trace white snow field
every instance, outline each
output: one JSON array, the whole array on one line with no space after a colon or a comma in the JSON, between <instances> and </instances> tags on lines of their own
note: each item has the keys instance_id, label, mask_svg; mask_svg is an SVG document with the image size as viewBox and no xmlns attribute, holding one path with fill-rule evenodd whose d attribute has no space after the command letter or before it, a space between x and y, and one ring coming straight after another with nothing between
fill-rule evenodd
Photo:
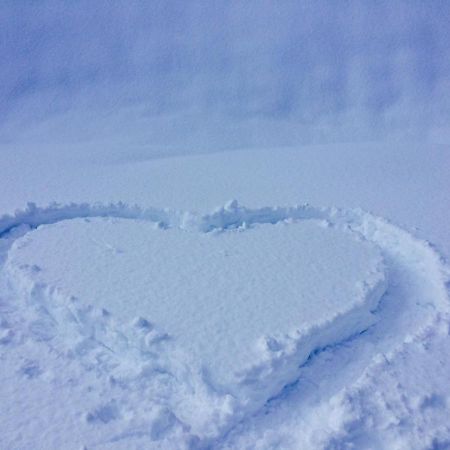
<instances>
[{"instance_id":1,"label":"white snow field","mask_svg":"<svg viewBox=\"0 0 450 450\"><path fill-rule=\"evenodd\" d=\"M2 0L0 12L0 450L450 450L450 2L446 0L268 0L30 1Z\"/></svg>"},{"instance_id":2,"label":"white snow field","mask_svg":"<svg viewBox=\"0 0 450 450\"><path fill-rule=\"evenodd\" d=\"M441 351L449 340L448 269L431 246L386 221L361 211L305 206L250 209L231 202L210 214L110 205L68 204L39 208L33 205L0 220L3 246L2 293L2 356L3 442L10 448L59 448L276 448L338 448L356 444L363 448L445 448L449 430L443 415L450 395L445 381L450 363ZM427 361L426 348L435 349L434 357ZM254 306L246 311L243 302ZM434 372L430 383L428 371Z\"/></svg>"}]
</instances>

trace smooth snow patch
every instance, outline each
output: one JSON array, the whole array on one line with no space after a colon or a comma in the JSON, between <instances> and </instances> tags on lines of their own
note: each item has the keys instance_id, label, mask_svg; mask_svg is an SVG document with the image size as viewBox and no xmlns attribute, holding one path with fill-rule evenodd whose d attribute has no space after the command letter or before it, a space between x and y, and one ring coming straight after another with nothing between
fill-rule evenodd
<instances>
[{"instance_id":1,"label":"smooth snow patch","mask_svg":"<svg viewBox=\"0 0 450 450\"><path fill-rule=\"evenodd\" d=\"M164 229L149 222L134 220L93 218L68 220L39 228L16 242L10 252L6 268L17 285L52 286L69 297L74 296L84 303L106 311L123 322L132 322L137 316L149 330L146 339L151 342L171 338L204 369L205 376L215 389L231 393L242 400L251 398L259 404L278 392L285 384L294 380L300 366L314 349L337 342L365 329L374 322L372 313L385 289L384 267L380 253L374 245L318 220L310 220L258 225L251 228L209 233L182 230L178 228Z\"/></svg>"}]
</instances>

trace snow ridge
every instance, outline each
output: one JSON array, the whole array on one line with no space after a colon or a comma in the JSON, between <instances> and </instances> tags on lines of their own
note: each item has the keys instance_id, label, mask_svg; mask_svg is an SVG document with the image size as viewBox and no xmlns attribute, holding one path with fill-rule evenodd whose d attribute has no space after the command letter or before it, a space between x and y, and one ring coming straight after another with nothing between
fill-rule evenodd
<instances>
[{"instance_id":1,"label":"snow ridge","mask_svg":"<svg viewBox=\"0 0 450 450\"><path fill-rule=\"evenodd\" d=\"M35 228L41 225L52 224L64 220L79 218L108 217L146 220L162 224L160 226L173 225L180 222L180 213L166 209L156 209L152 208L144 209L136 205L132 206L127 205L121 202L104 205L100 203L93 204L85 203L76 204L78 203L63 204L53 203L46 207L38 207L35 203L29 202L25 209L15 211L14 215L6 214L0 217L0 237L2 237L15 228L22 226L27 226L31 228Z\"/></svg>"},{"instance_id":2,"label":"snow ridge","mask_svg":"<svg viewBox=\"0 0 450 450\"><path fill-rule=\"evenodd\" d=\"M205 232L239 227L257 223L269 223L273 224L288 219L326 219L337 210L333 208L315 208L307 204L291 207L267 207L254 210L239 206L237 200L232 200L223 207L219 208L210 214L201 215L190 212L178 211L169 209L143 208L137 205L128 205L122 202L106 204L98 203L93 204L85 203L75 203L63 204L53 203L45 207L40 207L32 202L28 202L26 209L17 209L13 215L7 214L0 217L0 237L4 236L13 229L22 226L27 226L31 228L77 218L108 217L152 221L163 227L179 227L183 229L194 229Z\"/></svg>"},{"instance_id":3,"label":"snow ridge","mask_svg":"<svg viewBox=\"0 0 450 450\"><path fill-rule=\"evenodd\" d=\"M109 383L123 385L126 392L132 385L140 398L127 399L135 408L144 402L162 413L156 415L154 423L166 423L160 433L155 431L156 440L167 439L167 444L173 439L189 448L202 448L210 445L219 446L225 436L230 439L240 439L231 431L262 407L253 401L244 406L229 394L217 392L187 355L179 353L168 337L143 318L138 318L131 325L118 322L106 311L93 308L53 287L32 283L34 267L21 267L30 276L25 283L23 276L6 263L3 275L9 288L9 298L19 298L27 304L26 326L22 328L23 338L46 342L63 351L66 357L81 360L86 369L109 375ZM42 208L30 203L26 209L0 218L0 233L6 250L31 228L76 218L97 217L110 217L150 221L163 227L177 227L190 231L211 232L266 223L274 224L283 221L318 220L376 244L381 250L387 267L389 286L381 283L369 303L378 320L372 331L375 335L379 334L380 342L364 355L356 354L353 358L364 358L365 367L376 361L380 352L396 351L417 335L440 315L448 313L448 292L445 284L449 279L449 271L443 260L428 243L421 241L386 221L359 210L347 211L334 208L315 208L308 205L253 209L243 207L232 201L210 214L205 215L169 210L146 209L121 203L106 205L73 204L65 205L55 204ZM300 336L288 337L283 341L261 341L265 351L260 364L247 372L243 378L243 383L261 383L261 374L273 372L284 364L293 382L301 371L298 366L307 361L311 354L330 344L330 337L318 334L306 348ZM384 339L385 331L398 328L401 332ZM349 325L344 318L337 322L337 327L345 329ZM168 409L161 410L154 398L164 399L163 403ZM378 303L379 297L387 288L387 295ZM177 379L190 380L184 384L176 383ZM363 343L365 338L361 336L357 340ZM354 332L363 331L356 326Z\"/></svg>"}]
</instances>

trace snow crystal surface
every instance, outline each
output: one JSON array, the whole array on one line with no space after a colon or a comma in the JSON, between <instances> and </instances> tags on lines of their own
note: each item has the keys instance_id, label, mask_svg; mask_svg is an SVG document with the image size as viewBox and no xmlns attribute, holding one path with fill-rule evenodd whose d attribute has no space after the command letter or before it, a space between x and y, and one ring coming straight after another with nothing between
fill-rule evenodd
<instances>
[{"instance_id":1,"label":"snow crystal surface","mask_svg":"<svg viewBox=\"0 0 450 450\"><path fill-rule=\"evenodd\" d=\"M4 371L8 380L14 372L21 375L2 387L9 408L17 412L15 397L38 406L52 397L50 409L39 408L41 421L48 423L57 411L65 417L64 427L81 426L80 436L69 442L94 442L100 448L162 448L251 447L271 448L280 440L286 447L327 448L350 426L355 416L346 390L361 383L364 398L377 391L376 374L385 356L393 359L402 372L401 360L404 346L437 327L431 338L443 345L449 308L446 284L449 271L432 247L386 221L364 212L304 206L249 209L233 201L207 215L116 205L52 205L46 209L30 204L27 209L0 219L3 252L1 341L6 357ZM34 437L39 422L34 409L24 410L24 424L17 433L14 420L6 420L5 443L22 445ZM220 340L220 334L227 330L198 283L209 283L220 305L234 311L222 314L243 341ZM261 298L250 296L250 301L272 306L271 311L252 308L251 327L240 317L237 300L249 282ZM432 409L440 408L446 392L433 393L422 381L415 392ZM149 306L154 295L176 300L165 310L160 301L154 310L167 330L153 319ZM56 392L71 398L77 385L79 400L68 415ZM41 448L58 448L59 436L52 431L40 441ZM411 439L419 436L424 412L417 410L418 419L411 423ZM335 308L332 315L316 307L321 293L329 293L322 298ZM381 420L385 406L374 399L374 420ZM208 364L216 355L224 352L218 374ZM342 298L346 311L338 309L339 289L352 294L352 299ZM143 315L126 314L136 296ZM296 321L297 307L317 322ZM279 298L286 302L289 314L272 307ZM190 321L181 305L194 314L203 313L202 320ZM368 445L393 437L373 435L367 438ZM208 334L209 323L219 331L218 341ZM402 403L393 415L403 421ZM178 335L178 328L190 334L191 341ZM247 367L239 372L239 358L246 359ZM286 279L298 290L286 289ZM185 285L191 302L185 304ZM300 435L293 435L295 429L307 430ZM431 442L437 431L425 436ZM226 354L227 349L238 350L234 355ZM265 423L278 423L276 429Z\"/></svg>"},{"instance_id":2,"label":"snow crystal surface","mask_svg":"<svg viewBox=\"0 0 450 450\"><path fill-rule=\"evenodd\" d=\"M105 310L126 323L139 316L175 339L180 346L207 369L213 383L226 386L237 395L242 395L233 384L244 380L246 384L255 383L254 389L273 395L291 379L275 378L274 386L264 389L258 385L258 374L247 373L270 353L281 354L288 338L299 341L300 352L295 361L297 367L319 343L326 345L345 338L368 327L375 320L370 312L376 307L385 287L384 270L381 254L375 246L330 226L324 221L306 221L260 225L250 228L208 233L182 230L177 228L163 229L150 222L121 219L75 219L41 227L16 241L9 253L7 269L16 273L15 279L20 283L20 274L34 283L51 286L76 297L82 302Z\"/></svg>"},{"instance_id":3,"label":"snow crystal surface","mask_svg":"<svg viewBox=\"0 0 450 450\"><path fill-rule=\"evenodd\" d=\"M450 448L450 212L450 54L449 39L450 3L445 0L424 1L330 2L311 1L109 2L42 0L38 2L0 1L0 392L0 450L242 450L442 450Z\"/></svg>"}]
</instances>

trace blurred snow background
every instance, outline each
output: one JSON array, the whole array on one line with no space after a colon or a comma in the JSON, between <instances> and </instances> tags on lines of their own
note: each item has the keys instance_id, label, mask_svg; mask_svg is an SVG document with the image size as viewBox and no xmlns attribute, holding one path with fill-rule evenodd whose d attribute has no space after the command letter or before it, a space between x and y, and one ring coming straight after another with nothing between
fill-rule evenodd
<instances>
[{"instance_id":1,"label":"blurred snow background","mask_svg":"<svg viewBox=\"0 0 450 450\"><path fill-rule=\"evenodd\" d=\"M21 1L10 0L0 4L0 143L4 152L8 143L33 144L33 148L60 151L66 148L78 155L95 153L101 159L139 159L165 155L254 147L295 146L314 143L385 140L428 140L439 143L449 143L448 120L450 116L450 4L446 1L289 1L160 1Z\"/></svg>"}]
</instances>

